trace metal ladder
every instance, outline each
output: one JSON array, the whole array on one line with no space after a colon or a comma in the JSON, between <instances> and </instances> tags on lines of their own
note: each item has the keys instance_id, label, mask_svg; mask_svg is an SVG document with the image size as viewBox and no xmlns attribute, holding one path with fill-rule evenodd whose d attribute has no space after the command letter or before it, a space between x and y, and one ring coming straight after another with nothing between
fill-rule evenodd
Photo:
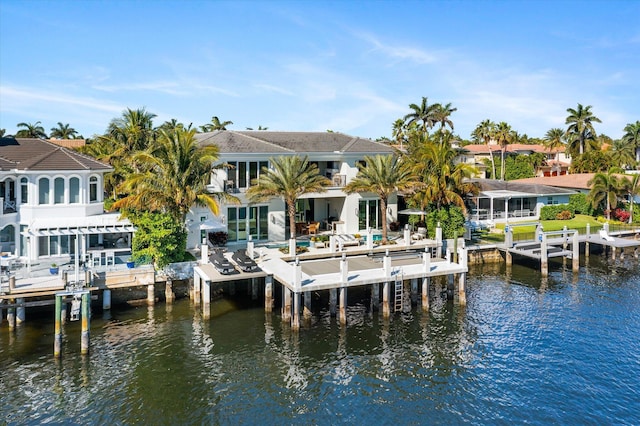
<instances>
[{"instance_id":1,"label":"metal ladder","mask_svg":"<svg viewBox=\"0 0 640 426\"><path fill-rule=\"evenodd\" d=\"M394 290L395 288L394 308L394 312L402 312L403 308L403 280L396 276Z\"/></svg>"}]
</instances>

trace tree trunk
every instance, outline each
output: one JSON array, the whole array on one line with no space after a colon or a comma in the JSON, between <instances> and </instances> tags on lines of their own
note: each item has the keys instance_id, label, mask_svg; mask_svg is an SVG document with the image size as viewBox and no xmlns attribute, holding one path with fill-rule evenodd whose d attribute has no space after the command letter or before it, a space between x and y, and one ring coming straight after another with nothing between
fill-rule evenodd
<instances>
[{"instance_id":1,"label":"tree trunk","mask_svg":"<svg viewBox=\"0 0 640 426\"><path fill-rule=\"evenodd\" d=\"M382 239L381 243L384 245L388 243L387 236L386 211L387 200L385 197L381 197L380 202L381 217L382 235Z\"/></svg>"},{"instance_id":2,"label":"tree trunk","mask_svg":"<svg viewBox=\"0 0 640 426\"><path fill-rule=\"evenodd\" d=\"M288 201L287 202L288 211L290 226L290 239L294 239L296 238L296 234L295 209L295 200L291 201L292 200Z\"/></svg>"}]
</instances>

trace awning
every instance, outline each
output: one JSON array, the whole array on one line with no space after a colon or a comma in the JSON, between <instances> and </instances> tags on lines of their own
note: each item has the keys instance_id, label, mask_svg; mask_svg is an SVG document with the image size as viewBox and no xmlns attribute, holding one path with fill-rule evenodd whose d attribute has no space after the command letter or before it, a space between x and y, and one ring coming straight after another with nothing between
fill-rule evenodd
<instances>
[{"instance_id":1,"label":"awning","mask_svg":"<svg viewBox=\"0 0 640 426\"><path fill-rule=\"evenodd\" d=\"M136 231L136 228L132 225L125 225L121 226L101 226L89 227L67 228L32 229L28 229L20 234L27 236L32 236L36 237L45 236L80 235L101 234L128 233L132 233Z\"/></svg>"}]
</instances>

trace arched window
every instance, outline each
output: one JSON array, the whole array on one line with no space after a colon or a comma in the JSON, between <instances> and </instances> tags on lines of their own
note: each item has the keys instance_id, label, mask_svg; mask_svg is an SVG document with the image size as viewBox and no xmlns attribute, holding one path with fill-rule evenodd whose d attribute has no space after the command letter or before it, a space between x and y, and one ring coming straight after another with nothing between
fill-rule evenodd
<instances>
[{"instance_id":1,"label":"arched window","mask_svg":"<svg viewBox=\"0 0 640 426\"><path fill-rule=\"evenodd\" d=\"M24 204L28 202L28 180L26 177L22 177L20 181L21 185L21 195L20 204Z\"/></svg>"},{"instance_id":2,"label":"arched window","mask_svg":"<svg viewBox=\"0 0 640 426\"><path fill-rule=\"evenodd\" d=\"M49 204L50 202L50 196L49 179L47 178L42 178L38 181L39 191L39 204Z\"/></svg>"},{"instance_id":3,"label":"arched window","mask_svg":"<svg viewBox=\"0 0 640 426\"><path fill-rule=\"evenodd\" d=\"M64 179L60 177L54 179L54 204L60 204L64 203Z\"/></svg>"},{"instance_id":4,"label":"arched window","mask_svg":"<svg viewBox=\"0 0 640 426\"><path fill-rule=\"evenodd\" d=\"M89 198L90 202L97 202L98 200L98 178L94 176L91 176L89 182Z\"/></svg>"},{"instance_id":5,"label":"arched window","mask_svg":"<svg viewBox=\"0 0 640 426\"><path fill-rule=\"evenodd\" d=\"M80 203L80 182L79 178L75 177L71 177L69 183L69 203L73 204L78 203Z\"/></svg>"}]
</instances>

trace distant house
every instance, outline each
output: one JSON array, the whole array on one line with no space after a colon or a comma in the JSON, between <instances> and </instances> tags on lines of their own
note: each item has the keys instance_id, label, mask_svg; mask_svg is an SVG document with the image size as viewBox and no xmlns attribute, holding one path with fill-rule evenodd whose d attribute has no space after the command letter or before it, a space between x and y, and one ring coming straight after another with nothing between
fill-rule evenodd
<instances>
[{"instance_id":1,"label":"distant house","mask_svg":"<svg viewBox=\"0 0 640 426\"><path fill-rule=\"evenodd\" d=\"M227 231L229 242L246 242L250 235L254 241L282 241L289 237L289 224L284 201L278 198L265 203L249 204L244 194L254 178L259 178L262 168L270 166L270 158L282 156L308 156L310 162L317 164L320 173L330 179L332 184L326 192L303 195L296 206L296 220L301 226L302 233L306 228L305 224L318 222L320 230L332 229L340 233L351 233L364 232L367 228L380 229L381 222L378 196L374 194L346 194L342 189L358 172L357 164L363 160L365 155L393 154L393 148L385 144L336 132L221 131L195 135L201 145L217 144L220 151L220 161L231 167L216 172L211 181L211 190L229 192L240 199L240 205L221 204L221 217L215 219L208 210L194 208L188 220L190 231L188 247L194 247L208 231L217 229ZM397 197L390 200L386 214L390 222L397 216Z\"/></svg>"},{"instance_id":2,"label":"distant house","mask_svg":"<svg viewBox=\"0 0 640 426\"><path fill-rule=\"evenodd\" d=\"M53 138L48 140L50 141L48 142L54 143L54 144L68 148L78 148L86 145L86 141L83 139L57 139Z\"/></svg>"},{"instance_id":3,"label":"distant house","mask_svg":"<svg viewBox=\"0 0 640 426\"><path fill-rule=\"evenodd\" d=\"M112 170L110 166L69 149L41 139L13 138L0 138L0 250L7 255L12 255L29 261L67 259L76 253L76 239L79 253L84 256L92 249L98 250L115 248L116 243L130 247L133 228L130 222L120 219L118 214L104 214L103 186L104 175Z\"/></svg>"},{"instance_id":4,"label":"distant house","mask_svg":"<svg viewBox=\"0 0 640 426\"><path fill-rule=\"evenodd\" d=\"M564 175L568 173L571 163L571 159L567 154L565 148L554 149L550 151L542 145L536 144L511 144L506 147L506 155L530 155L534 153L539 153L544 154L547 162L536 170L536 176L541 176ZM496 144L472 144L462 147L457 161L475 165L481 173L480 178L489 178L488 166L489 168L492 155L495 161L499 161L501 157L501 147Z\"/></svg>"},{"instance_id":5,"label":"distant house","mask_svg":"<svg viewBox=\"0 0 640 426\"><path fill-rule=\"evenodd\" d=\"M469 217L471 221L490 226L496 223L504 223L508 221L518 221L535 220L539 218L541 208L546 205L569 203L569 197L579 191L534 183L524 183L516 181L504 181L484 179L474 179L480 189L479 194L467 200L468 205L470 206Z\"/></svg>"},{"instance_id":6,"label":"distant house","mask_svg":"<svg viewBox=\"0 0 640 426\"><path fill-rule=\"evenodd\" d=\"M559 188L569 189L584 193L588 193L590 189L588 182L593 179L596 173L577 173L575 174L570 174L558 176L549 176L530 178L520 179L512 181L513 182L523 184L527 184L551 186Z\"/></svg>"}]
</instances>

